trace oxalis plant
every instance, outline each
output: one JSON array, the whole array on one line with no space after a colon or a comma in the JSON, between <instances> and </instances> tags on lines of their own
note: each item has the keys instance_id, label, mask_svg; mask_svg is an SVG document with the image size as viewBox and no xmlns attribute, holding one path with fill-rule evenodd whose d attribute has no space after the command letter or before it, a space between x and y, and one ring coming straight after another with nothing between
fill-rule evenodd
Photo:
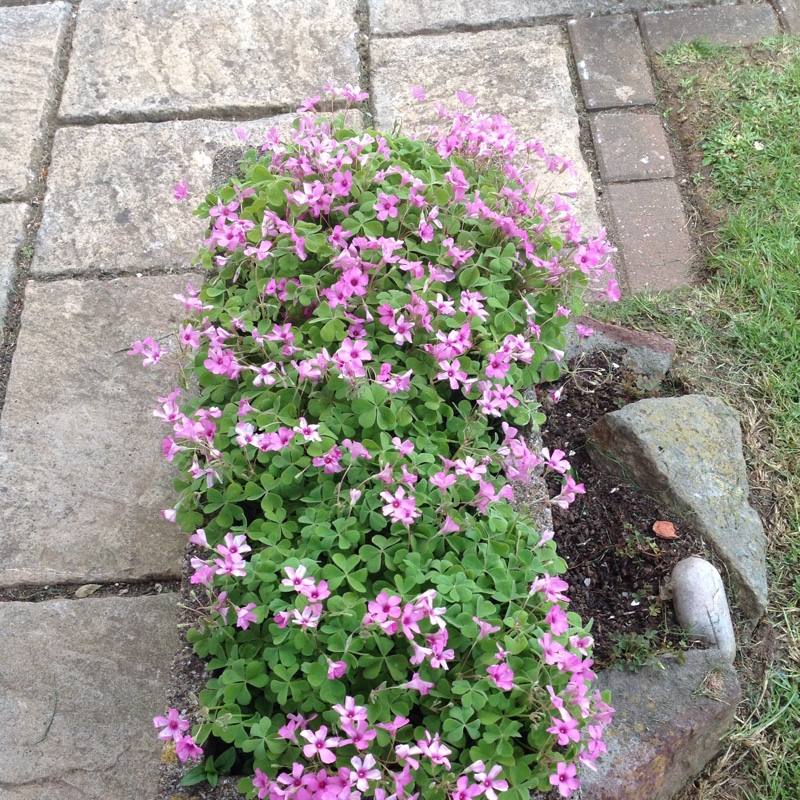
<instances>
[{"instance_id":1,"label":"oxalis plant","mask_svg":"<svg viewBox=\"0 0 800 800\"><path fill-rule=\"evenodd\" d=\"M547 179L533 180L531 159L545 176L571 167L533 141L519 141L503 118L470 110L475 100L460 92L461 112L439 111L439 125L424 139L349 128L347 109L367 96L351 86L324 88L347 107L336 118L316 116L319 97L306 99L291 135L283 142L275 129L243 158L242 174L202 201L196 213L208 221L207 237L196 261L208 273L202 287L177 296L190 315L177 336L189 396L181 404L177 387L154 413L173 429L163 442L163 455L180 469L176 507L162 513L191 534L197 622L185 635L212 673L193 721L174 709L153 721L182 761L201 761L183 777L186 785L234 771L248 797L347 800L392 798L526 800L531 790L556 787L564 798L578 788L577 765L594 768L613 709L592 686L591 637L567 604L564 561L557 556L552 532L536 528L529 508L513 494L545 469L563 475L563 490L547 502L566 508L583 491L561 450L532 452L524 429L542 423L534 386L558 378L567 321L586 289L617 298L605 232L585 240L565 198L545 193ZM166 352L150 338L131 347L151 365Z\"/></svg>"}]
</instances>

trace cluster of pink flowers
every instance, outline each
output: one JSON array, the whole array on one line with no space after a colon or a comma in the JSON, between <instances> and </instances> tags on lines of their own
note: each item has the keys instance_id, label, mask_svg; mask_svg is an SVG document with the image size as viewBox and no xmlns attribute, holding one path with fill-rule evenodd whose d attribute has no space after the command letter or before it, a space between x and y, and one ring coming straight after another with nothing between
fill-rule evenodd
<instances>
[{"instance_id":1,"label":"cluster of pink flowers","mask_svg":"<svg viewBox=\"0 0 800 800\"><path fill-rule=\"evenodd\" d=\"M190 727L190 722L182 717L176 708L170 708L166 717L160 716L153 717L153 728L162 728L157 737L163 741L173 741L179 760L183 762L190 760L201 760L204 751L194 741L192 736L185 733Z\"/></svg>"},{"instance_id":2,"label":"cluster of pink flowers","mask_svg":"<svg viewBox=\"0 0 800 800\"><path fill-rule=\"evenodd\" d=\"M356 515L363 497L390 522L407 528L409 541L424 512L437 522L442 537L466 529L494 503L514 500L510 481L528 482L541 470L563 475L563 490L549 502L566 509L585 489L573 479L563 450L535 452L503 416L524 419L517 379L529 366L564 357L543 335L571 313L561 305L552 313L533 308L522 285L508 301L515 309L506 328L492 324L500 304L487 280L472 282L480 254L452 229L453 216L469 221L464 228L489 230L505 254L510 244L515 269L533 271L533 286L561 287L574 273L607 300L619 298L605 232L586 240L564 197L541 198L519 156L536 155L553 173L572 168L565 160L548 155L538 141L520 142L501 116L439 110L439 124L430 132L434 149L451 164L438 186L424 173L391 163L390 142L375 132L341 138L329 123L312 118L321 97L308 97L290 147L272 129L261 146L273 175L280 176L286 211L254 210L255 189L238 187L209 208L210 227L204 243L213 264L261 277L279 259L313 264L322 238L309 223L328 223L324 239L334 252L316 267L316 286L294 277L254 281L260 309L255 323L247 310L228 313L221 323L191 284L176 298L193 318L179 329L179 347L210 373L239 386L236 424L222 428L239 461L252 465L282 451L303 455L302 472L333 483L339 509ZM335 710L339 724L308 728L314 717L291 714L278 735L300 748L311 766L298 763L272 778L258 768L253 782L259 798L403 800L417 770L451 769L450 748L429 731L413 745L393 743L395 771L369 751L380 727L394 736L409 720L368 724L367 708L349 696ZM467 442L430 471L431 455L416 453L413 441L392 438L396 453L377 453L367 434L361 442L332 435L306 402L324 381L343 380L351 398L370 392L403 403L415 384L431 389L453 406L465 399L481 424L503 432L499 446ZM558 747L580 743L579 760L589 768L605 748L601 736L613 710L588 688L593 677L589 637L571 637L569 648L556 640L568 631L566 583L546 573L531 586L531 596L551 604L545 619L550 630L537 639L546 664L569 676L566 690L557 694L551 686L552 724L548 730ZM359 630L362 636L392 636L407 652L411 679L389 688L428 695L436 684L428 678L448 672L456 657L435 589L409 602L385 590L369 601ZM194 492L222 483L233 468L220 450L219 407L182 414L176 388L153 413L173 428L161 445L168 462L185 450ZM265 608L252 602L239 607L227 600L233 582L248 575L246 536L230 532L212 549L200 528L189 539L212 552L208 558L192 558L192 584L224 585L213 608L226 624L231 611L239 629L263 620ZM279 630L292 625L319 638L331 589L299 563L283 567L282 588L295 592L291 606L271 615ZM491 800L509 787L499 767L476 761L458 777L449 797L460 800L484 795ZM494 662L484 668L489 683L504 693L526 686L524 671L515 676L512 657L498 642ZM481 166L501 164L507 183L495 191L479 192L453 157L469 159ZM174 741L181 761L203 754L186 733L189 724L174 711L155 720ZM387 225L382 236L369 227L347 231L344 221L359 204L366 173L370 218ZM575 766L559 760L550 781L565 798L578 786ZM147 337L129 350L148 366L161 362L166 350ZM297 417L282 415L264 400L282 388L292 390ZM337 332L313 341L303 324L323 310ZM367 97L358 87L329 85L323 93L352 104ZM344 678L353 657L346 651L327 663L327 678ZM540 235L557 229L564 242L543 258ZM480 641L501 629L475 617ZM176 200L187 197L186 181L175 186ZM344 745L360 752L342 765ZM437 242L438 255L423 256L424 246ZM430 492L436 499L435 517L424 503ZM475 98L459 92L459 100L470 109ZM161 512L174 522L181 506ZM592 333L579 325L580 337Z\"/></svg>"}]
</instances>

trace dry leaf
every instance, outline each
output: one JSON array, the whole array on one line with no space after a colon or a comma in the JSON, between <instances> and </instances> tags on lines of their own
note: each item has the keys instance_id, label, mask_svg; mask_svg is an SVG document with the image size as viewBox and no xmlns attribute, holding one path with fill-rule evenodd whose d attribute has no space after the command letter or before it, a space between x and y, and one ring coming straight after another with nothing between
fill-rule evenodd
<instances>
[{"instance_id":1,"label":"dry leaf","mask_svg":"<svg viewBox=\"0 0 800 800\"><path fill-rule=\"evenodd\" d=\"M678 538L674 524L668 521L658 520L653 524L653 530L657 536L663 539L673 540Z\"/></svg>"}]
</instances>

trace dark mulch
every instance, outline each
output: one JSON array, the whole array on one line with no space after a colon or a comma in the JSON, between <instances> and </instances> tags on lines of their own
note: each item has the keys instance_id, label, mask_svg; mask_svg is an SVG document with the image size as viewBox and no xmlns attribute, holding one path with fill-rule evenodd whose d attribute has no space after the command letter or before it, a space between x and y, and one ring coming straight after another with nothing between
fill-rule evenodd
<instances>
[{"instance_id":1,"label":"dark mulch","mask_svg":"<svg viewBox=\"0 0 800 800\"><path fill-rule=\"evenodd\" d=\"M686 649L669 598L669 580L672 567L681 559L691 555L710 557L697 537L641 491L604 475L592 465L585 447L587 428L602 416L646 396L657 396L659 389L629 373L606 353L596 353L569 367L573 374L560 401L545 408L548 418L542 432L545 446L566 451L577 480L587 489L567 510L552 509L558 553L570 565L565 579L569 582L570 610L579 613L584 621L593 620L594 656L596 666L623 665L635 666L650 653L666 649ZM657 537L651 527L658 519L674 522L678 539L667 540ZM551 495L557 493L560 482L552 479L549 486ZM674 394L674 386L663 389Z\"/></svg>"}]
</instances>

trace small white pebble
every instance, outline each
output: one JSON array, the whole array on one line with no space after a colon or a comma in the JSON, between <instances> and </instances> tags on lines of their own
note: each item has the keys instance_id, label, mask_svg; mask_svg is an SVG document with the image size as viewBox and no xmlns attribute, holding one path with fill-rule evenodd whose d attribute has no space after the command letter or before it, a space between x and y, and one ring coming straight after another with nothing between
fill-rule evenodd
<instances>
[{"instance_id":1,"label":"small white pebble","mask_svg":"<svg viewBox=\"0 0 800 800\"><path fill-rule=\"evenodd\" d=\"M587 587L589 587L591 583L591 579L587 577L587 578L584 579L584 585Z\"/></svg>"},{"instance_id":2,"label":"small white pebble","mask_svg":"<svg viewBox=\"0 0 800 800\"><path fill-rule=\"evenodd\" d=\"M618 491L619 491L619 487L615 487L611 489L609 493L612 494Z\"/></svg>"},{"instance_id":3,"label":"small white pebble","mask_svg":"<svg viewBox=\"0 0 800 800\"><path fill-rule=\"evenodd\" d=\"M636 600L631 601L631 607L636 607L640 605L640 601Z\"/></svg>"},{"instance_id":4,"label":"small white pebble","mask_svg":"<svg viewBox=\"0 0 800 800\"><path fill-rule=\"evenodd\" d=\"M572 416L571 413L567 413L566 416L566 417L570 417Z\"/></svg>"}]
</instances>

